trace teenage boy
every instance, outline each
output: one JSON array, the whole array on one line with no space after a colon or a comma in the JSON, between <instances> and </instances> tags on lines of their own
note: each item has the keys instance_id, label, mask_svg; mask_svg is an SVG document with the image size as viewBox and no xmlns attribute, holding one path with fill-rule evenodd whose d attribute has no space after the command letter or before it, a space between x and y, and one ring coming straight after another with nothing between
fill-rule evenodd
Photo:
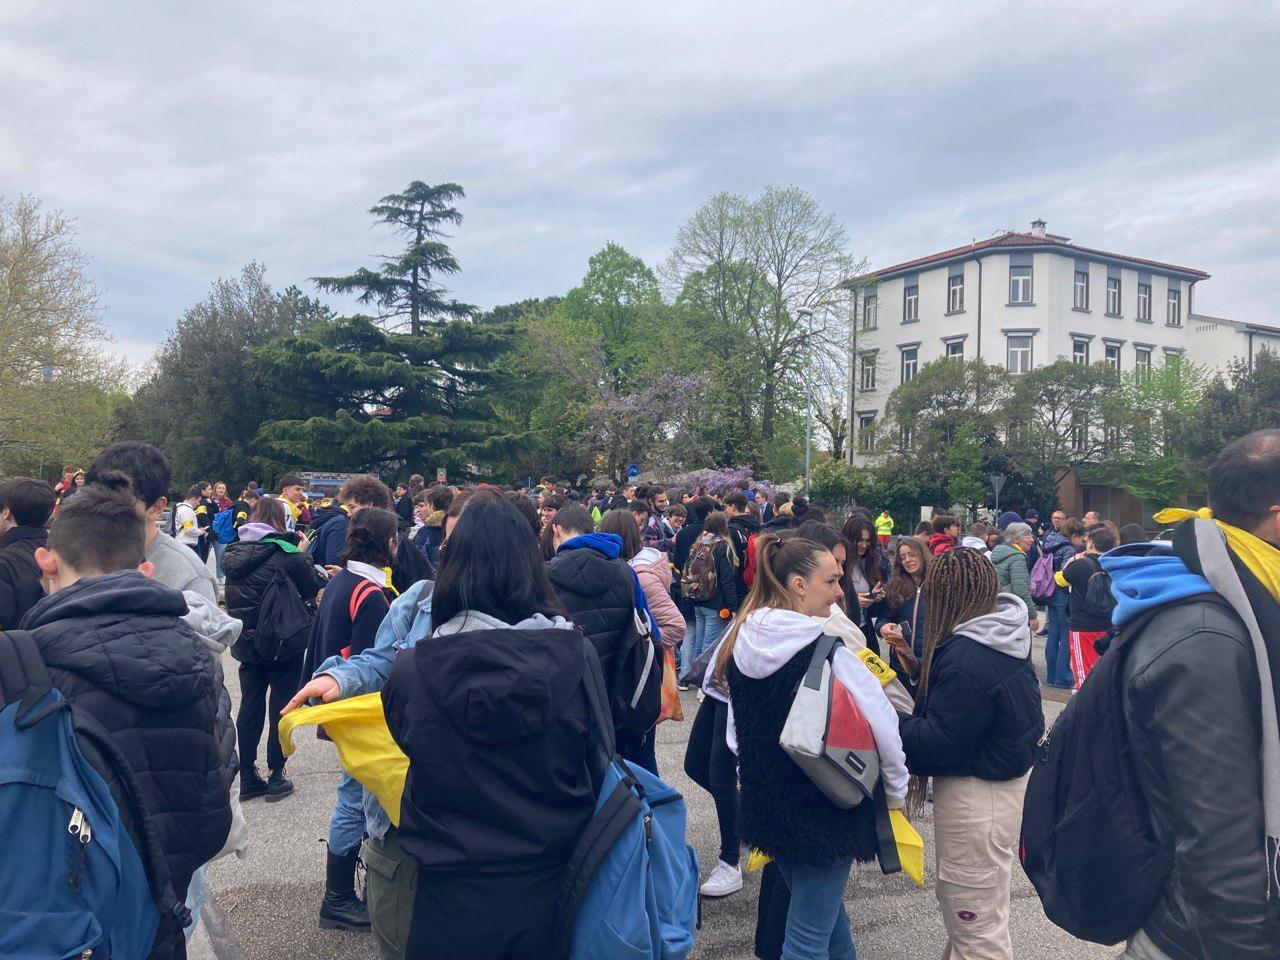
<instances>
[{"instance_id":1,"label":"teenage boy","mask_svg":"<svg viewBox=\"0 0 1280 960\"><path fill-rule=\"evenodd\" d=\"M154 836L178 897L185 898L194 873L222 850L232 825L228 775L217 731L219 689L212 662L199 637L182 619L189 609L183 595L150 578L151 566L145 559L146 524L123 476L98 472L99 484L88 485L59 509L45 545L37 549L34 556L48 584L50 595L35 605L24 622L39 649L55 688L77 709L100 724L133 770L148 821L142 826ZM180 945L181 930L162 927L162 937Z\"/></svg>"},{"instance_id":2,"label":"teenage boy","mask_svg":"<svg viewBox=\"0 0 1280 960\"><path fill-rule=\"evenodd\" d=\"M959 542L960 526L959 519L955 516L940 514L932 522L934 531L928 540L928 547L932 556L937 557L946 552L953 551Z\"/></svg>"},{"instance_id":3,"label":"teenage boy","mask_svg":"<svg viewBox=\"0 0 1280 960\"><path fill-rule=\"evenodd\" d=\"M367 507L375 507L391 511L393 501L390 489L373 475L360 475L349 478L336 495L341 508L333 513L317 528L309 550L314 563L324 566L338 566L345 539L350 517Z\"/></svg>"},{"instance_id":4,"label":"teenage boy","mask_svg":"<svg viewBox=\"0 0 1280 960\"><path fill-rule=\"evenodd\" d=\"M188 489L186 498L175 506L174 527L176 540L193 551L199 556L202 532L198 510L200 509L202 496L200 484L195 484Z\"/></svg>"},{"instance_id":5,"label":"teenage boy","mask_svg":"<svg viewBox=\"0 0 1280 960\"><path fill-rule=\"evenodd\" d=\"M305 502L304 484L300 477L288 474L280 478L278 485L279 497L285 505L287 513L286 526L289 531L294 530L299 521Z\"/></svg>"},{"instance_id":6,"label":"teenage boy","mask_svg":"<svg viewBox=\"0 0 1280 960\"><path fill-rule=\"evenodd\" d=\"M1075 690L1079 689L1099 657L1094 644L1111 629L1111 612L1092 609L1086 602L1089 583L1092 577L1102 572L1098 557L1116 547L1116 537L1106 526L1098 525L1088 529L1083 540L1084 551L1068 562L1055 576L1058 586L1070 589L1068 608L1068 637Z\"/></svg>"},{"instance_id":7,"label":"teenage boy","mask_svg":"<svg viewBox=\"0 0 1280 960\"><path fill-rule=\"evenodd\" d=\"M0 482L0 630L16 628L24 614L44 596L40 571L34 559L35 550L44 545L47 536L45 526L53 510L55 494L46 482L29 478L12 478Z\"/></svg>"}]
</instances>

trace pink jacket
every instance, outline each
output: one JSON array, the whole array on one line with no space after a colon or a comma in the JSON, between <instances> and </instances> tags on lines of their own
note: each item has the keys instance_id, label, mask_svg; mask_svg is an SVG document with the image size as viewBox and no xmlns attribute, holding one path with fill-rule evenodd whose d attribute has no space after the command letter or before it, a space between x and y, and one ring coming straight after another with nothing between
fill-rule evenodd
<instances>
[{"instance_id":1,"label":"pink jacket","mask_svg":"<svg viewBox=\"0 0 1280 960\"><path fill-rule=\"evenodd\" d=\"M644 549L630 561L642 588L650 610L657 622L662 645L667 648L673 647L683 638L686 627L685 621L670 594L672 571L667 555L653 548L649 547Z\"/></svg>"}]
</instances>

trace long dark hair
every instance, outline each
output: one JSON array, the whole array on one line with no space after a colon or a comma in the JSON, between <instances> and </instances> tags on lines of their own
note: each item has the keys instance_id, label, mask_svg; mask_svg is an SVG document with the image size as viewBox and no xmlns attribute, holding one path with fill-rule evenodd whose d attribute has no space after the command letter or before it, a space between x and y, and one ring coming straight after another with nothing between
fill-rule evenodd
<instances>
[{"instance_id":1,"label":"long dark hair","mask_svg":"<svg viewBox=\"0 0 1280 960\"><path fill-rule=\"evenodd\" d=\"M850 570L855 564L860 566L862 573L868 584L872 587L881 582L882 576L881 558L883 551L870 516L859 511L854 511L849 515L841 529L841 534L848 544L849 558L846 567L846 587L848 583ZM871 538L865 554L859 559L857 547L864 533Z\"/></svg>"},{"instance_id":2,"label":"long dark hair","mask_svg":"<svg viewBox=\"0 0 1280 960\"><path fill-rule=\"evenodd\" d=\"M891 610L899 608L909 600L921 587L930 567L929 552L918 538L912 537L900 538L893 563L892 574L886 588L886 601ZM921 568L917 579L907 572L900 559L900 552L904 547L912 550L919 559Z\"/></svg>"},{"instance_id":3,"label":"long dark hair","mask_svg":"<svg viewBox=\"0 0 1280 960\"><path fill-rule=\"evenodd\" d=\"M470 610L486 614L509 624L516 624L537 613L552 616L564 613L549 580L529 523L512 504L499 497L473 498L456 522L443 549L432 601L433 623L444 624L463 611Z\"/></svg>"},{"instance_id":4,"label":"long dark hair","mask_svg":"<svg viewBox=\"0 0 1280 960\"><path fill-rule=\"evenodd\" d=\"M639 553L642 547L639 529L633 514L629 509L614 509L606 512L601 519L598 532L618 535L622 538L621 559L629 561Z\"/></svg>"},{"instance_id":5,"label":"long dark hair","mask_svg":"<svg viewBox=\"0 0 1280 960\"><path fill-rule=\"evenodd\" d=\"M352 516L348 524L345 542L340 557L342 563L353 561L366 563L379 567L390 567L395 560L391 542L399 536L398 517L389 510L375 507L364 507Z\"/></svg>"}]
</instances>

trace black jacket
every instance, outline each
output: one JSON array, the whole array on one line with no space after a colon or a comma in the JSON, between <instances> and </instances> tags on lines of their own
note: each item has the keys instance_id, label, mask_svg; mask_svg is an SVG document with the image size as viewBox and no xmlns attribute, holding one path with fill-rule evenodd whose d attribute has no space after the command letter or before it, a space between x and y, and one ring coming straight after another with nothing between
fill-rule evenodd
<instances>
[{"instance_id":1,"label":"black jacket","mask_svg":"<svg viewBox=\"0 0 1280 960\"><path fill-rule=\"evenodd\" d=\"M425 869L467 872L501 871L515 873L565 861L592 814L595 801L589 762L593 726L583 687L584 647L578 632L565 629L513 627L437 636L399 654L381 694L388 727L409 761L397 838Z\"/></svg>"},{"instance_id":2,"label":"black jacket","mask_svg":"<svg viewBox=\"0 0 1280 960\"><path fill-rule=\"evenodd\" d=\"M213 662L198 636L179 618L188 611L184 596L135 571L123 571L80 581L40 601L27 616L23 627L32 631L55 686L68 701L102 725L134 771L179 898L184 898L193 872L218 854L227 838L232 820L229 798L235 760L228 769L215 729L218 701Z\"/></svg>"},{"instance_id":3,"label":"black jacket","mask_svg":"<svg viewBox=\"0 0 1280 960\"><path fill-rule=\"evenodd\" d=\"M767 854L811 864L824 864L850 857L866 862L878 854L873 805L867 801L849 810L836 807L782 749L778 740L795 695L813 654L816 639L770 676L760 680L747 677L731 659L728 674L738 745L742 840Z\"/></svg>"},{"instance_id":4,"label":"black jacket","mask_svg":"<svg viewBox=\"0 0 1280 960\"><path fill-rule=\"evenodd\" d=\"M737 575L736 580L737 596L741 599L745 597L749 590L744 577L748 556L748 548L750 537L759 533L761 529L761 523L749 514L729 517L730 535L733 541L737 560Z\"/></svg>"},{"instance_id":5,"label":"black jacket","mask_svg":"<svg viewBox=\"0 0 1280 960\"><path fill-rule=\"evenodd\" d=\"M710 597L704 600L692 600L694 606L710 608L716 610L728 609L731 613L736 612L745 594L739 592L737 584L738 572L734 562L728 558L728 545L720 538L713 546L713 557L716 565L717 579L716 589Z\"/></svg>"},{"instance_id":6,"label":"black jacket","mask_svg":"<svg viewBox=\"0 0 1280 960\"><path fill-rule=\"evenodd\" d=\"M26 613L45 595L42 585L42 574L34 559L35 550L46 543L47 533L43 527L17 526L0 535L0 629L15 629Z\"/></svg>"},{"instance_id":7,"label":"black jacket","mask_svg":"<svg viewBox=\"0 0 1280 960\"><path fill-rule=\"evenodd\" d=\"M1029 657L1030 639L1027 632L1026 655L1016 656L961 633L952 636L935 648L926 696L918 696L914 715L901 717L900 730L909 768L917 776L970 776L993 781L1014 780L1030 771L1036 746L1044 734L1044 723L1039 686ZM1024 613L1020 630L1028 631Z\"/></svg>"},{"instance_id":8,"label":"black jacket","mask_svg":"<svg viewBox=\"0 0 1280 960\"><path fill-rule=\"evenodd\" d=\"M1261 724L1258 675L1250 640L1241 620L1219 603L1195 601L1173 606L1155 616L1130 643L1125 669L1124 704L1136 773L1149 807L1156 835L1174 852L1173 870L1155 910L1142 927L1155 944L1174 960L1272 960L1280 954L1280 900L1268 902L1259 747ZM1273 605L1254 605L1262 631L1280 629L1280 617Z\"/></svg>"},{"instance_id":9,"label":"black jacket","mask_svg":"<svg viewBox=\"0 0 1280 960\"><path fill-rule=\"evenodd\" d=\"M558 597L572 620L595 647L611 697L619 648L632 617L635 601L635 581L631 570L622 559L608 557L589 546L561 551L547 564L547 573Z\"/></svg>"},{"instance_id":10,"label":"black jacket","mask_svg":"<svg viewBox=\"0 0 1280 960\"><path fill-rule=\"evenodd\" d=\"M341 565L340 558L345 542L346 533L349 525L349 514L340 507L334 506L313 517L309 551L315 563L325 566L332 565Z\"/></svg>"},{"instance_id":11,"label":"black jacket","mask_svg":"<svg viewBox=\"0 0 1280 960\"><path fill-rule=\"evenodd\" d=\"M257 663L263 659L253 644L260 606L267 589L279 573L291 579L303 601L313 601L325 583L316 573L309 554L287 552L276 539L269 537L255 542L239 541L228 545L223 556L223 568L226 576L225 604L228 614L242 621L243 629L231 652L236 660L243 663ZM277 659L282 661L295 657L304 651L307 638L304 634L296 648L281 651Z\"/></svg>"},{"instance_id":12,"label":"black jacket","mask_svg":"<svg viewBox=\"0 0 1280 960\"><path fill-rule=\"evenodd\" d=\"M1068 563L1061 572L1063 577L1070 585L1070 593L1068 607L1068 626L1071 631L1105 632L1111 629L1111 618L1092 616L1085 603L1089 582L1093 575L1099 572L1101 568L1096 555L1084 553Z\"/></svg>"}]
</instances>

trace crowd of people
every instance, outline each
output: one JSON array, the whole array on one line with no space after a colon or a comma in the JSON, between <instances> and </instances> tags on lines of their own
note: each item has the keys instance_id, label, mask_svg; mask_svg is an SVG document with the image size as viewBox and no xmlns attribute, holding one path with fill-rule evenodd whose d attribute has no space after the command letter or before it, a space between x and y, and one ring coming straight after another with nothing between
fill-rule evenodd
<instances>
[{"instance_id":1,"label":"crowd of people","mask_svg":"<svg viewBox=\"0 0 1280 960\"><path fill-rule=\"evenodd\" d=\"M1167 852L1167 879L1148 915L1126 937L1131 960L1227 960L1280 957L1280 739L1273 673L1280 644L1280 431L1259 431L1230 444L1209 471L1209 505L1160 541L1142 527L1052 510L1046 527L1034 508L968 524L944 509L900 535L893 515L857 507L836 518L807 499L743 483L715 490L620 484L579 492L550 476L534 487L430 486L418 474L394 491L375 476L351 476L334 497L308 498L301 478L286 474L271 486L197 482L169 509L171 474L164 453L142 442L117 443L55 486L27 477L0 481L0 635L34 645L58 694L117 744L129 772L111 785L137 815L125 824L140 850L156 850L165 882L151 887L159 916L151 956L180 956L205 895L204 870L216 857L249 849L242 803L286 801L294 792L277 732L281 717L300 707L380 692L387 729L409 763L398 811L344 771L329 826L321 928L372 932L381 958L553 957L562 938L561 877L597 806L591 742L599 724L583 685L597 672L604 677L618 755L660 777L654 722L683 714L679 702L637 725L627 672L637 645L651 644L668 692L696 706L682 766L712 800L721 841L699 890L709 901L742 891L745 851L764 854L755 951L762 960L845 960L856 956L844 894L854 862L887 861L879 816L933 807L936 892L949 958L1011 958L1010 887L1030 774L1047 741L1041 687L1078 693L1097 664L1123 656L1122 702L1136 778L1148 802L1153 841ZM870 735L880 774L865 802L838 805L781 744L796 694L819 650ZM1249 610L1225 607L1179 532L1211 518L1247 588ZM234 719L221 665L227 648L238 666L241 697ZM19 704L0 645L5 708ZM1045 676L1036 674L1034 635L1044 636Z\"/></svg>"}]
</instances>

